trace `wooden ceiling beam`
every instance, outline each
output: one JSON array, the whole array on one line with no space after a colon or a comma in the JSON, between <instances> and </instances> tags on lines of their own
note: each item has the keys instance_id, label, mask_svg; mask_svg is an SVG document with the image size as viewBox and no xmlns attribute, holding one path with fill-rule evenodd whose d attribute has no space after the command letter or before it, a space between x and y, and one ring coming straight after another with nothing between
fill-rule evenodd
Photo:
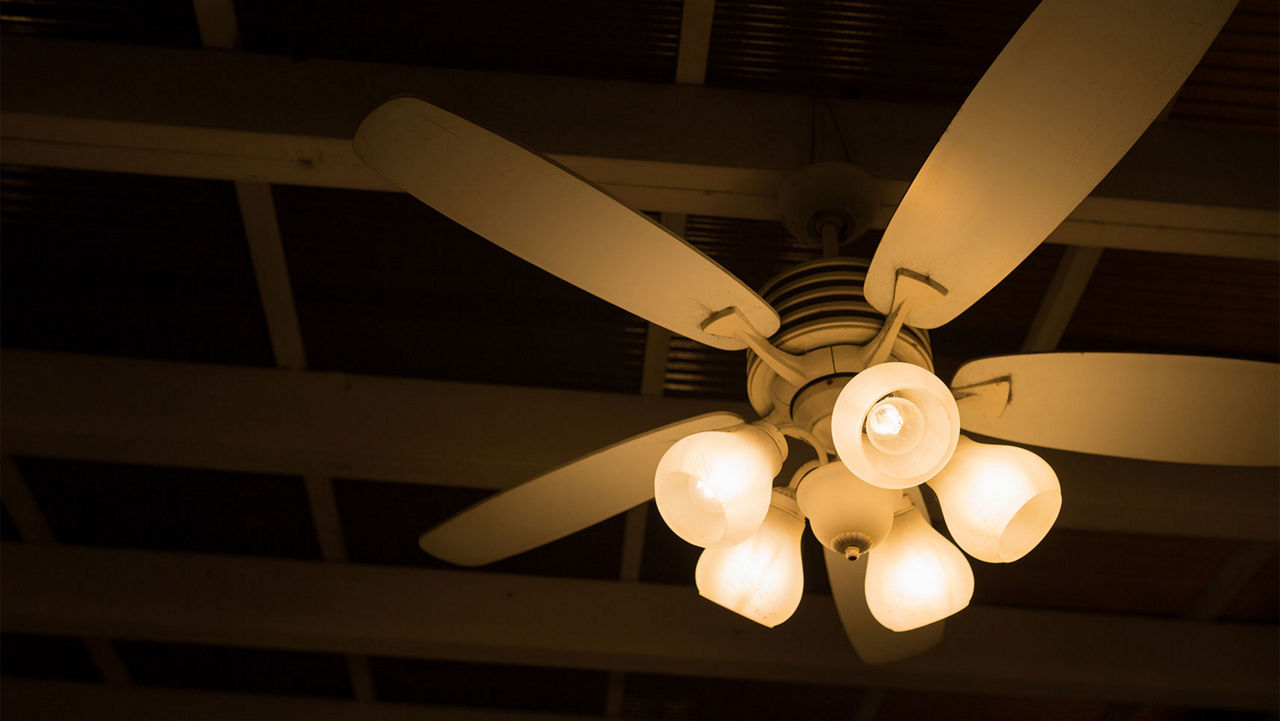
<instances>
[{"instance_id":1,"label":"wooden ceiling beam","mask_svg":"<svg viewBox=\"0 0 1280 721\"><path fill-rule=\"evenodd\" d=\"M0 115L0 154L10 163L60 168L230 180L242 183L264 182L366 190L398 190L357 159L347 138L281 134L10 112ZM1087 198L1045 242L1076 246L1274 260L1280 257L1279 214L1273 210L1093 197ZM778 219L777 189L788 173L776 170L550 153L552 159L592 181L632 207L651 211L768 220ZM882 204L871 226L884 229L908 186L902 181L881 179Z\"/></svg>"},{"instance_id":2,"label":"wooden ceiling beam","mask_svg":"<svg viewBox=\"0 0 1280 721\"><path fill-rule=\"evenodd\" d=\"M793 619L771 631L724 611L686 587L429 569L240 558L218 555L47 546L7 543L0 547L3 586L0 625L9 632L72 635L92 634L131 639L567 667L843 685L1088 698L1227 708L1274 708L1278 642L1274 627L982 607L970 608L950 619L942 645L930 653L888 666L861 665L848 643L828 596L808 596Z\"/></svg>"},{"instance_id":3,"label":"wooden ceiling beam","mask_svg":"<svg viewBox=\"0 0 1280 721\"><path fill-rule=\"evenodd\" d=\"M3 500L3 505L20 537L27 542L45 544L56 544L57 540L38 502L32 493L22 472L11 456L0 456L0 496ZM126 685L130 683L129 672L109 639L94 636L83 639L85 650L93 664L106 683L114 685Z\"/></svg>"},{"instance_id":4,"label":"wooden ceiling beam","mask_svg":"<svg viewBox=\"0 0 1280 721\"><path fill-rule=\"evenodd\" d=\"M1043 297L1020 349L1021 353L1048 352L1056 349L1087 287L1103 249L1072 246L1067 248Z\"/></svg>"},{"instance_id":5,"label":"wooden ceiling beam","mask_svg":"<svg viewBox=\"0 0 1280 721\"><path fill-rule=\"evenodd\" d=\"M572 459L657 426L712 411L729 410L752 418L748 407L714 401L393 378L152 361L9 349L0 353L0 446L11 455L504 489ZM1090 530L1275 541L1280 523L1280 495L1273 468L1235 468L1135 461L1039 449L1060 477L1065 494L1059 527Z\"/></svg>"},{"instance_id":6,"label":"wooden ceiling beam","mask_svg":"<svg viewBox=\"0 0 1280 721\"><path fill-rule=\"evenodd\" d=\"M746 92L714 88L504 74L320 60L297 61L275 56L13 37L0 48L3 155L6 161L50 166L388 190L388 184L356 161L347 140L364 114L390 96L412 91L558 160L642 210L752 218L777 218L775 192L782 177L808 161L812 130L810 99L801 95ZM1271 159L1280 151L1275 135L1191 128L1165 123L1155 125L1049 241L1063 244L1270 259L1278 258L1276 198L1280 196L1280 174ZM882 181L885 203L876 221L882 226L955 112L955 107L842 99L833 101L831 110L859 150L855 161Z\"/></svg>"},{"instance_id":7,"label":"wooden ceiling beam","mask_svg":"<svg viewBox=\"0 0 1280 721\"><path fill-rule=\"evenodd\" d=\"M680 84L693 85L703 85L705 80L714 13L714 0L684 0L683 4L677 58L675 81Z\"/></svg>"},{"instance_id":8,"label":"wooden ceiling beam","mask_svg":"<svg viewBox=\"0 0 1280 721\"><path fill-rule=\"evenodd\" d=\"M13 36L0 49L4 78L0 101L6 112L175 126L349 139L362 118L374 107L397 94L415 93L542 153L758 169L790 172L809 161L812 131L811 98L797 94L404 66L244 53L85 42ZM1275 210L1280 192L1280 175L1273 161L1280 141L1273 134L1236 132L1162 123L1153 126L1099 188L1100 196ZM835 98L831 109L857 151L856 161L875 177L906 182L913 178L956 112L957 106Z\"/></svg>"},{"instance_id":9,"label":"wooden ceiling beam","mask_svg":"<svg viewBox=\"0 0 1280 721\"><path fill-rule=\"evenodd\" d=\"M192 0L193 9L202 46L206 48L232 50L239 48L239 29L233 0Z\"/></svg>"},{"instance_id":10,"label":"wooden ceiling beam","mask_svg":"<svg viewBox=\"0 0 1280 721\"><path fill-rule=\"evenodd\" d=\"M507 488L562 463L622 439L679 420L722 409L749 414L749 407L714 401L550 389L154 361L7 349L0 353L0 443L8 454L118 462L489 488Z\"/></svg>"}]
</instances>

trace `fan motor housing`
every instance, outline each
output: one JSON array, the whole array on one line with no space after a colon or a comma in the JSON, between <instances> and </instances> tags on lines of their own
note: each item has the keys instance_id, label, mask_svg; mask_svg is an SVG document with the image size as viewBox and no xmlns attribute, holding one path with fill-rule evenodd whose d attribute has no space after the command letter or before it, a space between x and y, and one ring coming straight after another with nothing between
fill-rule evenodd
<instances>
[{"instance_id":1,"label":"fan motor housing","mask_svg":"<svg viewBox=\"0 0 1280 721\"><path fill-rule=\"evenodd\" d=\"M886 317L867 302L862 291L869 260L859 258L830 257L797 265L774 277L761 290L761 294L780 315L781 325L770 341L779 349L796 355L830 353L830 362L822 362L823 371L799 387L781 377L756 354L748 350L747 383L748 398L757 414L776 425L791 424L810 433L831 451L830 416L840 390L862 368L854 361L857 349L873 340L884 324ZM932 353L927 331L904 325L894 342L889 359L909 363L934 371Z\"/></svg>"}]
</instances>

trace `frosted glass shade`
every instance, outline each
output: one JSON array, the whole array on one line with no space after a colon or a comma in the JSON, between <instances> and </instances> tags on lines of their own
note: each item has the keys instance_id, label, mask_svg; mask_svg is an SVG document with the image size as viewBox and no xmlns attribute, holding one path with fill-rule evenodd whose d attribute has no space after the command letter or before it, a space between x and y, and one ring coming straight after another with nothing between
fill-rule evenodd
<instances>
[{"instance_id":1,"label":"frosted glass shade","mask_svg":"<svg viewBox=\"0 0 1280 721\"><path fill-rule=\"evenodd\" d=\"M879 623L893 631L908 631L942 619L959 611L968 605L974 589L974 578L968 562L958 549L932 528L916 508L896 516L889 537L869 554L865 589L868 608Z\"/></svg>"},{"instance_id":2,"label":"frosted glass shade","mask_svg":"<svg viewBox=\"0 0 1280 721\"><path fill-rule=\"evenodd\" d=\"M884 488L905 489L926 481L943 468L954 452L959 434L959 412L951 392L941 380L925 369L908 363L890 362L870 367L856 375L839 394L832 413L832 439L839 457L855 476L870 484Z\"/></svg>"},{"instance_id":3,"label":"frosted glass shade","mask_svg":"<svg viewBox=\"0 0 1280 721\"><path fill-rule=\"evenodd\" d=\"M937 494L948 529L958 545L971 556L985 562L998 563L1018 560L1038 544L1050 530L1060 511L1062 499L1058 478L1048 463L1031 451L1013 446L979 443L962 436L950 463L928 483Z\"/></svg>"},{"instance_id":4,"label":"frosted glass shade","mask_svg":"<svg viewBox=\"0 0 1280 721\"><path fill-rule=\"evenodd\" d=\"M808 518L813 535L826 547L849 558L851 549L857 549L851 557L855 558L874 547L888 535L893 524L893 516L902 495L901 491L881 488L861 481L843 463L828 463L808 473L797 487L797 501L802 512Z\"/></svg>"},{"instance_id":5,"label":"frosted glass shade","mask_svg":"<svg viewBox=\"0 0 1280 721\"><path fill-rule=\"evenodd\" d=\"M702 596L726 608L767 627L773 627L789 618L799 605L803 591L803 576L800 546L805 524L795 501L785 495L786 491L774 492L773 501L763 522L754 534L739 544L706 549L700 556L695 574L697 588Z\"/></svg>"},{"instance_id":6,"label":"frosted glass shade","mask_svg":"<svg viewBox=\"0 0 1280 721\"><path fill-rule=\"evenodd\" d=\"M710 431L693 434L674 444L660 460L655 475L655 501L661 516L674 533L689 543L704 547L736 544L746 540L760 525L769 509L773 478L781 467L782 455L778 445L764 430L751 426L744 426L730 431Z\"/></svg>"}]
</instances>

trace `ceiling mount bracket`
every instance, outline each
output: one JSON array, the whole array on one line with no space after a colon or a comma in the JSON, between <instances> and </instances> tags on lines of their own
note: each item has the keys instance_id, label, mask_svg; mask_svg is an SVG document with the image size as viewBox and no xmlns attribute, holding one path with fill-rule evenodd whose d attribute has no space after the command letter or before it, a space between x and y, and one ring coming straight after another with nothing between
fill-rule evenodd
<instances>
[{"instance_id":1,"label":"ceiling mount bracket","mask_svg":"<svg viewBox=\"0 0 1280 721\"><path fill-rule=\"evenodd\" d=\"M778 191L779 208L785 228L798 240L820 247L831 245L832 234L838 247L847 245L861 236L870 228L880 207L880 191L875 179L859 167L843 162L825 162L805 166L784 180Z\"/></svg>"}]
</instances>

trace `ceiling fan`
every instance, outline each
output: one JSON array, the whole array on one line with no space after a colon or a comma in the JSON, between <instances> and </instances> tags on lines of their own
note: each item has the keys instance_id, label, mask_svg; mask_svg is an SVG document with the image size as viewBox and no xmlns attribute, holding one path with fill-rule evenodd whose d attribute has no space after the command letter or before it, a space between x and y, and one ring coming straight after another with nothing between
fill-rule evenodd
<instances>
[{"instance_id":1,"label":"ceiling fan","mask_svg":"<svg viewBox=\"0 0 1280 721\"><path fill-rule=\"evenodd\" d=\"M878 200L873 179L849 164L818 164L799 171L780 191L784 220L794 236L823 244L825 258L787 270L758 294L679 237L552 162L421 99L397 98L372 111L354 136L361 160L430 206L510 252L642 318L715 348L748 351L748 396L760 419L750 423L733 413L712 413L658 428L595 452L482 502L425 533L419 544L435 556L464 565L483 565L549 542L654 498L667 525L685 540L705 548L695 573L700 594L768 627L789 618L802 597L799 545L807 521L825 550L834 599L854 649L868 663L918 654L940 640L943 619L968 605L974 578L964 554L932 528L918 487L930 484L954 542L978 560L1003 563L1022 557L1048 533L1062 504L1058 480L1048 464L1025 448L972 441L959 431L1039 446L1157 461L1263 466L1280 464L1277 365L1219 358L1107 353L1054 353L983 358L963 365L949 386L935 376L927 330L950 321L984 295L1030 254L1116 164L1181 86L1233 10L1236 0L1046 0L1028 18L974 89L912 183L870 262L838 256L838 247L865 231ZM785 484L773 485L788 449L787 435L810 444L817 455Z\"/></svg>"}]
</instances>

